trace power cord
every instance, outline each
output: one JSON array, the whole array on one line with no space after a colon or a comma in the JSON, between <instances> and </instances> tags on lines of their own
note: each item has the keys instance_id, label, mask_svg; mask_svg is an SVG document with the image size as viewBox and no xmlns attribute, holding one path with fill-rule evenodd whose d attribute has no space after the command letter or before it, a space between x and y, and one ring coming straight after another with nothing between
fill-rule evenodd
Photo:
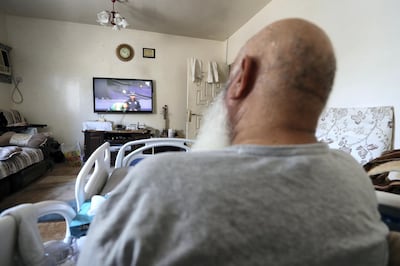
<instances>
[{"instance_id":1,"label":"power cord","mask_svg":"<svg viewBox=\"0 0 400 266\"><path fill-rule=\"evenodd\" d=\"M19 88L18 89L19 82L20 84L23 80L22 77L14 77L13 80L15 85L13 91L12 89L11 98L12 102L16 104L20 104L24 101L23 96ZM19 96L19 99L16 99L15 95Z\"/></svg>"}]
</instances>

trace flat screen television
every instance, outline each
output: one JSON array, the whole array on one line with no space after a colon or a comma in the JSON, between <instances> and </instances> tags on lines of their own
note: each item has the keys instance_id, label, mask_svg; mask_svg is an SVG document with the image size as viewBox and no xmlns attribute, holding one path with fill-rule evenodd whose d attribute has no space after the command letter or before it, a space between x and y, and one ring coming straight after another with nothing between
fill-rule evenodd
<instances>
[{"instance_id":1,"label":"flat screen television","mask_svg":"<svg viewBox=\"0 0 400 266\"><path fill-rule=\"evenodd\" d=\"M94 113L153 113L153 80L139 79L113 78L93 77L93 95Z\"/></svg>"}]
</instances>

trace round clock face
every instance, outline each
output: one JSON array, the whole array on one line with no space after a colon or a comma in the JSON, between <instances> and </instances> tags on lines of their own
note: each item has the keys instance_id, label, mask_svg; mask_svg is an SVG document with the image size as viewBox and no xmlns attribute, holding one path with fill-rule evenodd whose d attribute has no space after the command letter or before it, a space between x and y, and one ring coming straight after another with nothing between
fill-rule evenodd
<instances>
[{"instance_id":1,"label":"round clock face","mask_svg":"<svg viewBox=\"0 0 400 266\"><path fill-rule=\"evenodd\" d=\"M120 49L120 55L124 58L128 58L130 55L130 50L128 48L124 47Z\"/></svg>"},{"instance_id":2,"label":"round clock face","mask_svg":"<svg viewBox=\"0 0 400 266\"><path fill-rule=\"evenodd\" d=\"M116 52L119 59L124 61L128 61L132 59L134 55L134 51L132 47L130 45L126 44L122 44L118 46Z\"/></svg>"}]
</instances>

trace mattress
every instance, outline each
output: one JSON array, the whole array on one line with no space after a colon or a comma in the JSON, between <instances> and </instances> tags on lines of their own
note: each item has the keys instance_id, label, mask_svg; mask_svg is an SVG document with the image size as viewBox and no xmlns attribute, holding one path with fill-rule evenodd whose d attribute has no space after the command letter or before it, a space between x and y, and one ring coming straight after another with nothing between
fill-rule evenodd
<instances>
[{"instance_id":1,"label":"mattress","mask_svg":"<svg viewBox=\"0 0 400 266\"><path fill-rule=\"evenodd\" d=\"M17 155L11 157L11 158L4 161L0 161L0 179L4 178L21 170L29 166L44 160L44 155L41 149L35 148L22 147L22 152Z\"/></svg>"}]
</instances>

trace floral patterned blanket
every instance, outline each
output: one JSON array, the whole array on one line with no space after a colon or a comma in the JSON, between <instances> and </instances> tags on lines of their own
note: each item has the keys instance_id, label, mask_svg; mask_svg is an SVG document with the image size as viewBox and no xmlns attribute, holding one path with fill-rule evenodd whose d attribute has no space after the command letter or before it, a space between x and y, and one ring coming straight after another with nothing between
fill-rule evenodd
<instances>
[{"instance_id":1,"label":"floral patterned blanket","mask_svg":"<svg viewBox=\"0 0 400 266\"><path fill-rule=\"evenodd\" d=\"M320 117L316 133L317 139L328 144L331 148L340 149L350 154L362 165L379 156L385 151L393 149L394 109L392 106L381 106L377 107L341 108L327 108Z\"/></svg>"}]
</instances>

